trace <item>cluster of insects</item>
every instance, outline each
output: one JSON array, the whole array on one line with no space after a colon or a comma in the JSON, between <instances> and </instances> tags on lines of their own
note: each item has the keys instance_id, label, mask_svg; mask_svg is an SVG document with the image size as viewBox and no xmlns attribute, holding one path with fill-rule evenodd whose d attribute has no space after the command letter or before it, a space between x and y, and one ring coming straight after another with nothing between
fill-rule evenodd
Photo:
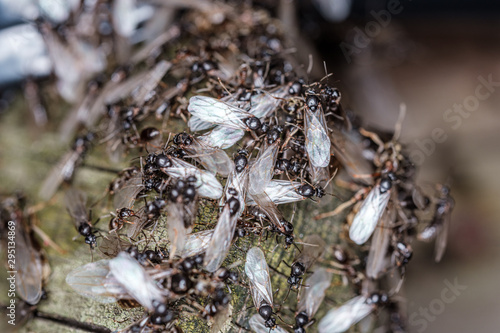
<instances>
[{"instance_id":1,"label":"cluster of insects","mask_svg":"<svg viewBox=\"0 0 500 333\"><path fill-rule=\"evenodd\" d=\"M350 111L342 108L340 91L330 84L331 76L312 82L304 71L291 63L281 30L268 15L252 15L251 8L230 8L220 3L210 10L193 0L190 10L163 33L140 46L125 65L96 77L64 121L61 134L76 136L72 146L52 169L41 186L40 197L49 204L61 197L80 239L90 247L94 260L69 272L65 281L76 293L103 303L117 303L123 307L144 307L144 314L119 332L182 332L182 318L192 316L206 320L212 331L249 330L256 332L343 332L373 312L388 311L391 320L383 325L395 332L405 332L404 313L396 297L404 278L406 267L412 256L412 240L436 241L436 262L443 258L453 200L448 186L440 185L424 190L415 182L416 170L398 139L401 128L400 120L392 137L364 129ZM51 320L51 316L37 311L48 275L42 269L46 262L43 251L33 238L29 212L11 196L2 200L2 229L12 220L17 224L18 240L26 242L23 253L18 252L19 297L32 307L32 316ZM325 223L325 219L349 211L340 237L344 244L332 244L327 235L297 234L294 218L287 215L305 200L317 203L332 200L333 184L355 194L330 211L300 223L311 224ZM296 252L288 274L284 274L289 289L285 298L298 300L286 311L275 301L270 272L264 243L272 243L281 251ZM74 181L82 167L113 174L114 179L100 189L92 203ZM357 294L340 306L334 306L321 318L315 318L336 275ZM69 48L74 26L52 27L45 21L40 26L54 48ZM251 313L249 301L243 309L233 309L232 296L237 289L249 290L256 313L248 320L238 320L237 310ZM110 329L60 318L59 322L84 330L106 332ZM87 164L89 154L107 162L100 166ZM116 169L125 159L131 165ZM209 23L222 15L223 20Z\"/></svg>"}]
</instances>

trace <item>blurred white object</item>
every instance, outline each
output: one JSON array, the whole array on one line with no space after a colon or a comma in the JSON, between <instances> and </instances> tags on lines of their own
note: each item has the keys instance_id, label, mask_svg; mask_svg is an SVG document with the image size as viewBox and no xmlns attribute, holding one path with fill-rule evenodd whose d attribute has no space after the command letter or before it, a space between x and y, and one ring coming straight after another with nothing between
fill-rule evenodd
<instances>
[{"instance_id":1,"label":"blurred white object","mask_svg":"<svg viewBox=\"0 0 500 333\"><path fill-rule=\"evenodd\" d=\"M131 38L140 23L149 19L153 16L155 10L152 6L146 5L137 5L136 0L121 0L114 2L112 11L113 19L113 24L116 32L123 37Z\"/></svg>"},{"instance_id":2,"label":"blurred white object","mask_svg":"<svg viewBox=\"0 0 500 333\"><path fill-rule=\"evenodd\" d=\"M105 69L106 63L106 58L103 50L94 47L90 44L74 35L68 35L67 41L63 41L54 32L49 25L40 27L48 50L48 52L54 64L54 71L58 79L57 85L59 92L63 98L69 102L73 102L79 99L83 93L86 82L89 78Z\"/></svg>"},{"instance_id":3,"label":"blurred white object","mask_svg":"<svg viewBox=\"0 0 500 333\"><path fill-rule=\"evenodd\" d=\"M344 20L349 16L351 9L352 4L352 0L314 0L313 2L323 17L328 20L332 22L340 22Z\"/></svg>"},{"instance_id":4,"label":"blurred white object","mask_svg":"<svg viewBox=\"0 0 500 333\"><path fill-rule=\"evenodd\" d=\"M39 15L39 9L35 0L19 0L15 1L9 0L0 0L0 21L3 23L12 24L12 22L20 21L25 19L32 20L36 19Z\"/></svg>"},{"instance_id":5,"label":"blurred white object","mask_svg":"<svg viewBox=\"0 0 500 333\"><path fill-rule=\"evenodd\" d=\"M47 50L42 37L35 27L29 24L24 24L8 28L0 31L0 68L0 84L19 81L28 76L32 76L36 77L49 75L52 69L52 65L47 53Z\"/></svg>"},{"instance_id":6,"label":"blurred white object","mask_svg":"<svg viewBox=\"0 0 500 333\"><path fill-rule=\"evenodd\" d=\"M0 21L11 22L30 20L34 20L41 15L55 23L60 23L68 19L70 13L78 7L80 3L80 0L18 0L14 1L10 0L0 0Z\"/></svg>"},{"instance_id":7,"label":"blurred white object","mask_svg":"<svg viewBox=\"0 0 500 333\"><path fill-rule=\"evenodd\" d=\"M53 22L58 23L65 21L69 18L70 13L74 10L78 8L80 1L78 0L39 0L38 5L40 10L40 14L47 18Z\"/></svg>"}]
</instances>

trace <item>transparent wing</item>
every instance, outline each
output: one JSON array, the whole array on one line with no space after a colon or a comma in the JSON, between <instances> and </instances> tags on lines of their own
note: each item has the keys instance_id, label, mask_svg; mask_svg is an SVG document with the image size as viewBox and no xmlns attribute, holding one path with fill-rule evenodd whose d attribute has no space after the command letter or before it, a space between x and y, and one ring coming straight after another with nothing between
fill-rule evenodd
<instances>
[{"instance_id":1,"label":"transparent wing","mask_svg":"<svg viewBox=\"0 0 500 333\"><path fill-rule=\"evenodd\" d=\"M224 177L227 177L234 167L234 163L222 149L216 147L208 146L205 142L193 137L192 145L182 147L190 153L196 156L192 156L197 160L209 171L213 173L217 173Z\"/></svg>"},{"instance_id":2,"label":"transparent wing","mask_svg":"<svg viewBox=\"0 0 500 333\"><path fill-rule=\"evenodd\" d=\"M196 184L198 195L206 198L213 199L219 199L222 195L222 186L215 177L212 173L201 170L188 163L184 161L174 157L170 157L173 165L172 167L163 169L166 173L172 177L177 178L186 178L190 176L195 176L197 180Z\"/></svg>"},{"instance_id":3,"label":"transparent wing","mask_svg":"<svg viewBox=\"0 0 500 333\"><path fill-rule=\"evenodd\" d=\"M364 244L370 237L374 231L380 218L382 215L389 201L391 191L387 191L383 193L380 193L380 186L376 185L369 193L360 208L358 212L354 218L351 226L349 232L350 239L359 245Z\"/></svg>"},{"instance_id":4,"label":"transparent wing","mask_svg":"<svg viewBox=\"0 0 500 333\"><path fill-rule=\"evenodd\" d=\"M326 291L330 285L333 277L333 273L329 272L324 268L319 267L315 269L314 273L306 280L305 285L301 288L300 301L297 308L297 313L304 311L306 312L310 320L314 317L325 296Z\"/></svg>"},{"instance_id":5,"label":"transparent wing","mask_svg":"<svg viewBox=\"0 0 500 333\"><path fill-rule=\"evenodd\" d=\"M245 131L241 129L237 129L220 126L216 126L214 129L198 137L199 140L205 143L210 146L225 149L232 147L235 144L245 135Z\"/></svg>"},{"instance_id":6,"label":"transparent wing","mask_svg":"<svg viewBox=\"0 0 500 333\"><path fill-rule=\"evenodd\" d=\"M157 86L159 82L171 67L172 65L171 63L163 60L155 65L155 67L148 72L138 86L132 91L131 95L135 105L139 106L143 105L147 100L153 89Z\"/></svg>"},{"instance_id":7,"label":"transparent wing","mask_svg":"<svg viewBox=\"0 0 500 333\"><path fill-rule=\"evenodd\" d=\"M311 164L317 167L324 167L328 166L330 159L330 148L331 144L326 127L326 123L322 110L318 110L315 114L306 107L304 116L305 124L306 150L308 154Z\"/></svg>"},{"instance_id":8,"label":"transparent wing","mask_svg":"<svg viewBox=\"0 0 500 333\"><path fill-rule=\"evenodd\" d=\"M194 116L198 117L202 121L208 122L226 127L238 129L246 129L247 127L242 120L246 118L253 117L253 115L239 108L213 98L205 96L194 96L189 99L188 111Z\"/></svg>"},{"instance_id":9,"label":"transparent wing","mask_svg":"<svg viewBox=\"0 0 500 333\"><path fill-rule=\"evenodd\" d=\"M278 140L269 146L266 141L266 143L259 153L256 159L250 168L249 181L249 187L248 192L253 195L263 193L271 180L273 175L274 170L274 166L276 162L280 140Z\"/></svg>"},{"instance_id":10,"label":"transparent wing","mask_svg":"<svg viewBox=\"0 0 500 333\"><path fill-rule=\"evenodd\" d=\"M209 122L203 121L198 117L193 115L189 120L188 123L188 125L191 131L194 132L200 131L214 127L214 124Z\"/></svg>"},{"instance_id":11,"label":"transparent wing","mask_svg":"<svg viewBox=\"0 0 500 333\"><path fill-rule=\"evenodd\" d=\"M42 258L39 252L34 249L29 234L21 223L16 223L16 227L15 231L16 237L15 249L16 247L15 269L17 272L16 282L17 292L22 299L31 304L38 304L42 294L43 266Z\"/></svg>"},{"instance_id":12,"label":"transparent wing","mask_svg":"<svg viewBox=\"0 0 500 333\"><path fill-rule=\"evenodd\" d=\"M225 205L214 231L212 238L205 253L204 262L205 269L210 272L214 272L219 268L229 251L232 242L236 227L237 221L240 215L238 212L231 216L229 206Z\"/></svg>"},{"instance_id":13,"label":"transparent wing","mask_svg":"<svg viewBox=\"0 0 500 333\"><path fill-rule=\"evenodd\" d=\"M213 229L209 230L206 230L195 233L189 234L185 243L183 251L181 253L181 257L184 258L196 255L205 252L209 245L213 235L214 231Z\"/></svg>"},{"instance_id":14,"label":"transparent wing","mask_svg":"<svg viewBox=\"0 0 500 333\"><path fill-rule=\"evenodd\" d=\"M188 122L188 125L191 131L194 132L200 131L214 127L214 123L208 122L202 120L198 117L193 115ZM235 95L230 95L228 96L224 97L219 101L227 103L232 104L236 103L237 102L236 97ZM227 127L219 126L216 127L219 128L223 128L228 129Z\"/></svg>"},{"instance_id":15,"label":"transparent wing","mask_svg":"<svg viewBox=\"0 0 500 333\"><path fill-rule=\"evenodd\" d=\"M75 166L80 157L80 156L77 152L72 150L72 151L66 153L56 165L56 166L52 168L49 174L42 185L39 192L39 196L44 200L49 200L55 193L63 181L71 179L75 170Z\"/></svg>"},{"instance_id":16,"label":"transparent wing","mask_svg":"<svg viewBox=\"0 0 500 333\"><path fill-rule=\"evenodd\" d=\"M177 251L182 251L185 245L188 231L186 229L184 221L184 210L181 203L169 202L166 209L167 213L167 232L170 243L170 252L172 257L176 255Z\"/></svg>"},{"instance_id":17,"label":"transparent wing","mask_svg":"<svg viewBox=\"0 0 500 333\"><path fill-rule=\"evenodd\" d=\"M86 195L84 192L75 188L69 188L65 193L65 201L66 207L70 215L73 219L73 221L78 230L80 223L88 221L88 217L86 205L87 200Z\"/></svg>"},{"instance_id":18,"label":"transparent wing","mask_svg":"<svg viewBox=\"0 0 500 333\"><path fill-rule=\"evenodd\" d=\"M309 161L309 171L311 178L312 185L313 184L323 186L330 179L329 168L327 167L319 167L312 165L311 161Z\"/></svg>"},{"instance_id":19,"label":"transparent wing","mask_svg":"<svg viewBox=\"0 0 500 333\"><path fill-rule=\"evenodd\" d=\"M264 319L258 314L255 314L250 318L249 323L251 330L256 333L286 333L288 332L279 326L275 326L277 327L273 329L269 328L268 329L265 325Z\"/></svg>"},{"instance_id":20,"label":"transparent wing","mask_svg":"<svg viewBox=\"0 0 500 333\"><path fill-rule=\"evenodd\" d=\"M98 249L103 255L111 258L115 257L120 252L125 250L133 244L130 241L121 237L114 231L110 231L109 233L100 238L99 237Z\"/></svg>"},{"instance_id":21,"label":"transparent wing","mask_svg":"<svg viewBox=\"0 0 500 333\"><path fill-rule=\"evenodd\" d=\"M131 224L128 224L127 231L127 236L133 239L135 239L143 229L147 226L150 221L147 216L145 208L143 207L136 212L136 218L134 219L133 220Z\"/></svg>"},{"instance_id":22,"label":"transparent wing","mask_svg":"<svg viewBox=\"0 0 500 333\"><path fill-rule=\"evenodd\" d=\"M137 197L144 187L142 177L142 173L139 172L134 174L131 178L126 181L120 189L115 192L113 199L113 205L115 209L127 208L131 208L134 204Z\"/></svg>"},{"instance_id":23,"label":"transparent wing","mask_svg":"<svg viewBox=\"0 0 500 333\"><path fill-rule=\"evenodd\" d=\"M446 249L449 229L450 222L451 218L451 214L446 214L446 215L442 217L441 226L441 227L437 234L435 244L435 260L436 262L440 262L444 254Z\"/></svg>"},{"instance_id":24,"label":"transparent wing","mask_svg":"<svg viewBox=\"0 0 500 333\"><path fill-rule=\"evenodd\" d=\"M325 250L326 244L324 240L318 235L309 235L304 238L303 243L305 243L301 252L298 252L293 262L299 262L303 264L306 271L311 267L317 259L321 257Z\"/></svg>"},{"instance_id":25,"label":"transparent wing","mask_svg":"<svg viewBox=\"0 0 500 333\"><path fill-rule=\"evenodd\" d=\"M257 247L252 247L247 253L245 267L245 273L249 279L251 292L255 307L259 308L264 300L268 305L273 306L273 299L271 283L268 266L264 254L261 249Z\"/></svg>"},{"instance_id":26,"label":"transparent wing","mask_svg":"<svg viewBox=\"0 0 500 333\"><path fill-rule=\"evenodd\" d=\"M356 140L353 133L345 133L334 127L330 136L333 150L334 150L335 156L338 159L349 175L357 181L364 183L367 185L373 185L373 177L357 177L364 175L369 175L373 174L373 168L371 164L363 155L363 148L361 140Z\"/></svg>"},{"instance_id":27,"label":"transparent wing","mask_svg":"<svg viewBox=\"0 0 500 333\"><path fill-rule=\"evenodd\" d=\"M247 196L248 180L249 171L248 167L238 173L234 169L229 175L226 182L225 190L224 190L226 199L234 195L232 195L228 192L230 188L235 189L238 193L235 197L239 200L240 204L240 208L239 213L241 215L245 209L245 205ZM225 203L221 201L221 206Z\"/></svg>"},{"instance_id":28,"label":"transparent wing","mask_svg":"<svg viewBox=\"0 0 500 333\"><path fill-rule=\"evenodd\" d=\"M276 204L276 205L295 202L307 199L301 195L297 193L297 189L302 185L300 182L296 182L285 180L271 180L265 190L265 192L272 202ZM251 196L247 196L247 201L245 202L249 205L257 205Z\"/></svg>"},{"instance_id":29,"label":"transparent wing","mask_svg":"<svg viewBox=\"0 0 500 333\"><path fill-rule=\"evenodd\" d=\"M115 295L108 291L104 285L106 278L110 271L109 268L109 260L105 259L106 260L101 260L78 267L69 273L66 278L66 283L74 289L79 294L86 297L91 298L102 303L107 303L116 302Z\"/></svg>"},{"instance_id":30,"label":"transparent wing","mask_svg":"<svg viewBox=\"0 0 500 333\"><path fill-rule=\"evenodd\" d=\"M281 86L273 91L266 93L262 93L255 95L251 96L251 107L248 112L252 114L258 118L266 118L272 115L272 113L276 110L280 103L282 98L287 96L288 86Z\"/></svg>"},{"instance_id":31,"label":"transparent wing","mask_svg":"<svg viewBox=\"0 0 500 333\"><path fill-rule=\"evenodd\" d=\"M388 205L380 220L379 227L375 230L373 235L370 249L367 260L366 271L367 276L374 279L379 278L381 273L385 270L387 262L386 258L391 236L391 228L396 220L396 208L392 205Z\"/></svg>"},{"instance_id":32,"label":"transparent wing","mask_svg":"<svg viewBox=\"0 0 500 333\"><path fill-rule=\"evenodd\" d=\"M427 201L425 196L418 187L415 187L412 191L412 199L417 208L422 211L426 209L428 205L427 206Z\"/></svg>"},{"instance_id":33,"label":"transparent wing","mask_svg":"<svg viewBox=\"0 0 500 333\"><path fill-rule=\"evenodd\" d=\"M330 310L320 321L318 325L318 333L339 333L347 331L352 326L368 315L373 311L373 307L366 303L366 298L362 296L357 296L339 307Z\"/></svg>"},{"instance_id":34,"label":"transparent wing","mask_svg":"<svg viewBox=\"0 0 500 333\"><path fill-rule=\"evenodd\" d=\"M162 303L164 300L163 292L157 285L155 281L151 278L140 264L126 252L120 252L117 257L109 261L109 266L110 272L113 276L128 292L135 300L150 311L154 311L154 301Z\"/></svg>"},{"instance_id":35,"label":"transparent wing","mask_svg":"<svg viewBox=\"0 0 500 333\"><path fill-rule=\"evenodd\" d=\"M268 217L271 222L278 230L283 231L283 227L281 221L285 220L282 214L274 203L270 199L265 193L263 193L256 195L251 195L258 208Z\"/></svg>"}]
</instances>

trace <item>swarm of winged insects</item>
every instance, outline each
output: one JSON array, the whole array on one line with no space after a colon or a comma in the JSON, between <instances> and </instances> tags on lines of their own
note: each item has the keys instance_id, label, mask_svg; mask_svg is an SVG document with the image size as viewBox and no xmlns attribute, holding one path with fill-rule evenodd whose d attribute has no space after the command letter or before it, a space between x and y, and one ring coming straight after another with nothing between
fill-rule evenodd
<instances>
[{"instance_id":1,"label":"swarm of winged insects","mask_svg":"<svg viewBox=\"0 0 500 333\"><path fill-rule=\"evenodd\" d=\"M78 328L93 331L147 332L270 331L343 332L367 316L370 327L400 332L405 330L405 309L394 296L400 291L412 252L411 243L415 237L425 241L436 239L436 261L440 260L445 249L447 225L453 202L445 185L422 189L415 182L416 170L398 139L402 118L395 122L395 132L389 135L366 130L352 112L342 107L341 96L331 77L311 78L299 62L280 22L267 11L233 3L193 1L167 5L145 1L157 11L143 23L141 33L127 34L125 17L134 18L139 8L123 8L114 3L99 7L83 6L58 27L44 20L37 22L54 62L55 78L40 85L51 120L38 145L31 145L27 153L39 164L18 170L33 178L26 187L27 204L13 193L2 196L2 231L13 220L24 243L23 261L18 263L19 303L27 307L26 330L41 332L53 331L56 316L68 331ZM310 293L312 273L321 271L323 289ZM7 136L27 143L27 125L15 133L6 129ZM104 23L113 24L113 33L88 35ZM62 140L60 154L44 151ZM26 163L9 148L8 155L18 164ZM26 267L46 267L48 261L52 275ZM71 104L56 110L63 96ZM103 68L89 64L98 57ZM94 29L81 29L83 20ZM41 239L48 255L39 249ZM358 301L358 307L344 307ZM432 220L427 226L419 221Z\"/></svg>"}]
</instances>

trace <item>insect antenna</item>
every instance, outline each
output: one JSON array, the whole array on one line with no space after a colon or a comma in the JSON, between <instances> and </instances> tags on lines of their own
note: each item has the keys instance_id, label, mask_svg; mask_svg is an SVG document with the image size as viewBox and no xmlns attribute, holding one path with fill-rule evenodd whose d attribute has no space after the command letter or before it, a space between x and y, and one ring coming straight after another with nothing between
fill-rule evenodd
<instances>
[{"instance_id":1,"label":"insect antenna","mask_svg":"<svg viewBox=\"0 0 500 333\"><path fill-rule=\"evenodd\" d=\"M281 317L278 313L274 313L274 316L275 314L277 318L278 317L282 322L284 324L290 328L294 328L292 327L294 326L288 323L282 318Z\"/></svg>"},{"instance_id":2,"label":"insect antenna","mask_svg":"<svg viewBox=\"0 0 500 333\"><path fill-rule=\"evenodd\" d=\"M106 167L90 164L85 162L81 164L81 167L87 168L93 170L95 170L108 173L115 174L119 173L121 170Z\"/></svg>"},{"instance_id":3,"label":"insect antenna","mask_svg":"<svg viewBox=\"0 0 500 333\"><path fill-rule=\"evenodd\" d=\"M281 272L276 268L272 267L274 266L268 265L269 267L270 268L277 273L286 278L288 277L287 275L282 272Z\"/></svg>"},{"instance_id":4,"label":"insect antenna","mask_svg":"<svg viewBox=\"0 0 500 333\"><path fill-rule=\"evenodd\" d=\"M316 215L313 219L318 220L337 215L350 206L361 200L362 196L368 192L370 188L363 188L354 195L350 200L345 202L338 206L335 210L328 212Z\"/></svg>"}]
</instances>

